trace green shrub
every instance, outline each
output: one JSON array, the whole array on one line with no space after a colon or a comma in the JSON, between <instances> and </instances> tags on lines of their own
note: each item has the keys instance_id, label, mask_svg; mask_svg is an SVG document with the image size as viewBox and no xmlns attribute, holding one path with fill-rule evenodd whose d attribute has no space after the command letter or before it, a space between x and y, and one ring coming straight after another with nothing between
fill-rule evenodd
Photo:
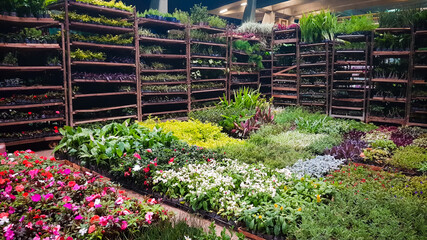
<instances>
[{"instance_id":1,"label":"green shrub","mask_svg":"<svg viewBox=\"0 0 427 240\"><path fill-rule=\"evenodd\" d=\"M425 149L415 146L408 146L404 147L401 147L395 151L395 152L390 162L391 165L397 167L405 169L419 169L424 162L427 162L427 149Z\"/></svg>"},{"instance_id":2,"label":"green shrub","mask_svg":"<svg viewBox=\"0 0 427 240\"><path fill-rule=\"evenodd\" d=\"M391 197L383 194L375 193L362 193L355 194L349 191L344 191L338 193L334 201L327 205L315 206L302 212L302 221L299 227L293 231L294 235L288 237L291 239L393 239L424 239L427 222L425 217L427 214L427 205L422 201L415 199L411 200Z\"/></svg>"},{"instance_id":3,"label":"green shrub","mask_svg":"<svg viewBox=\"0 0 427 240\"><path fill-rule=\"evenodd\" d=\"M397 147L395 143L393 141L389 140L379 139L381 140L377 140L371 143L371 147L374 148L378 148L383 149L387 151L392 151L396 149Z\"/></svg>"},{"instance_id":4,"label":"green shrub","mask_svg":"<svg viewBox=\"0 0 427 240\"><path fill-rule=\"evenodd\" d=\"M324 154L322 153L326 150L324 149L330 149L334 146L335 146L339 145L342 140L342 137L339 135L328 135L316 140L307 147L306 149L314 154Z\"/></svg>"},{"instance_id":5,"label":"green shrub","mask_svg":"<svg viewBox=\"0 0 427 240\"><path fill-rule=\"evenodd\" d=\"M382 149L372 149L368 148L363 151L363 155L364 155L363 161L370 163L376 163L374 164L384 165L388 159L391 153L386 150Z\"/></svg>"},{"instance_id":6,"label":"green shrub","mask_svg":"<svg viewBox=\"0 0 427 240\"><path fill-rule=\"evenodd\" d=\"M423 135L419 138L414 140L413 141L412 145L417 146L423 148L427 148L427 135Z\"/></svg>"}]
</instances>

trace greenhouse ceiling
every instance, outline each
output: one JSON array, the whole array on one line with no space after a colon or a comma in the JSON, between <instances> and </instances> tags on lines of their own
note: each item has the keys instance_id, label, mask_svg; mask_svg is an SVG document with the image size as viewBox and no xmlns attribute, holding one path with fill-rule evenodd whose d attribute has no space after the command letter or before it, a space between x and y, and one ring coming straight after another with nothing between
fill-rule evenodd
<instances>
[{"instance_id":1,"label":"greenhouse ceiling","mask_svg":"<svg viewBox=\"0 0 427 240\"><path fill-rule=\"evenodd\" d=\"M356 0L358 1L350 0L290 0L286 1L280 0L270 0L264 1L258 0L257 3L256 15L257 21L262 21L266 13L269 14L274 12L276 18L283 18L287 19L292 18L299 18L304 13L318 11L322 9L328 8L336 12L340 12L344 15L352 15L363 14L369 12L374 12L387 9L407 7L427 7L427 1L423 0ZM203 1L202 3L210 8L210 13L224 17L242 19L246 4L246 0L242 0L238 1L227 1L228 3L213 9L211 8L223 1Z\"/></svg>"}]
</instances>

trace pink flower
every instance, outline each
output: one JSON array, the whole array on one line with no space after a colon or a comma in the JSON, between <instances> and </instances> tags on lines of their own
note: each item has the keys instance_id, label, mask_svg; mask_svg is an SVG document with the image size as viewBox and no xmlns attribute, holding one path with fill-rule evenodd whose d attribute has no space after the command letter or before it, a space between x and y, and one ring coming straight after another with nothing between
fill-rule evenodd
<instances>
[{"instance_id":1,"label":"pink flower","mask_svg":"<svg viewBox=\"0 0 427 240\"><path fill-rule=\"evenodd\" d=\"M71 170L70 169L66 169L63 171L63 175L67 175L71 173Z\"/></svg>"},{"instance_id":2,"label":"pink flower","mask_svg":"<svg viewBox=\"0 0 427 240\"><path fill-rule=\"evenodd\" d=\"M101 196L98 194L94 194L96 195L92 195L88 197L86 197L86 201L90 202L94 200L99 197Z\"/></svg>"},{"instance_id":3,"label":"pink flower","mask_svg":"<svg viewBox=\"0 0 427 240\"><path fill-rule=\"evenodd\" d=\"M100 219L100 225L102 226L106 226L108 223L108 219L105 217L100 217L99 221Z\"/></svg>"},{"instance_id":4,"label":"pink flower","mask_svg":"<svg viewBox=\"0 0 427 240\"><path fill-rule=\"evenodd\" d=\"M128 226L126 221L122 221L121 228L123 230L125 230L127 227Z\"/></svg>"},{"instance_id":5,"label":"pink flower","mask_svg":"<svg viewBox=\"0 0 427 240\"><path fill-rule=\"evenodd\" d=\"M89 234L95 231L96 229L95 225L91 225L89 228L88 232Z\"/></svg>"},{"instance_id":6,"label":"pink flower","mask_svg":"<svg viewBox=\"0 0 427 240\"><path fill-rule=\"evenodd\" d=\"M53 230L53 234L55 235L59 235L60 227L60 225L58 225L54 227Z\"/></svg>"},{"instance_id":7,"label":"pink flower","mask_svg":"<svg viewBox=\"0 0 427 240\"><path fill-rule=\"evenodd\" d=\"M147 149L145 150L149 153L152 153L152 149Z\"/></svg>"},{"instance_id":8,"label":"pink flower","mask_svg":"<svg viewBox=\"0 0 427 240\"><path fill-rule=\"evenodd\" d=\"M152 212L147 212L145 216L145 219L148 224L151 224L151 222L153 214Z\"/></svg>"},{"instance_id":9,"label":"pink flower","mask_svg":"<svg viewBox=\"0 0 427 240\"><path fill-rule=\"evenodd\" d=\"M71 210L72 208L72 204L68 203L67 203L62 206Z\"/></svg>"},{"instance_id":10,"label":"pink flower","mask_svg":"<svg viewBox=\"0 0 427 240\"><path fill-rule=\"evenodd\" d=\"M168 163L171 164L174 162L174 157L172 157L169 161Z\"/></svg>"},{"instance_id":11,"label":"pink flower","mask_svg":"<svg viewBox=\"0 0 427 240\"><path fill-rule=\"evenodd\" d=\"M14 231L12 229L13 225L14 226L13 224L9 224L9 225L3 228L4 232L5 232L4 237L5 235L6 240L10 240L14 238Z\"/></svg>"},{"instance_id":12,"label":"pink flower","mask_svg":"<svg viewBox=\"0 0 427 240\"><path fill-rule=\"evenodd\" d=\"M116 205L121 205L124 201L122 197L121 197L117 198L117 200L115 202Z\"/></svg>"},{"instance_id":13,"label":"pink flower","mask_svg":"<svg viewBox=\"0 0 427 240\"><path fill-rule=\"evenodd\" d=\"M141 156L137 153L136 152L133 156L138 159L141 159Z\"/></svg>"},{"instance_id":14,"label":"pink flower","mask_svg":"<svg viewBox=\"0 0 427 240\"><path fill-rule=\"evenodd\" d=\"M83 219L83 218L80 214L76 216L75 219L75 220L79 220Z\"/></svg>"},{"instance_id":15,"label":"pink flower","mask_svg":"<svg viewBox=\"0 0 427 240\"><path fill-rule=\"evenodd\" d=\"M34 240L40 240L40 238L37 234L33 239Z\"/></svg>"},{"instance_id":16,"label":"pink flower","mask_svg":"<svg viewBox=\"0 0 427 240\"><path fill-rule=\"evenodd\" d=\"M66 203L72 199L68 196L64 196L63 199L64 202Z\"/></svg>"},{"instance_id":17,"label":"pink flower","mask_svg":"<svg viewBox=\"0 0 427 240\"><path fill-rule=\"evenodd\" d=\"M52 193L48 193L50 194L43 195L43 197L46 201L54 198L54 195Z\"/></svg>"},{"instance_id":18,"label":"pink flower","mask_svg":"<svg viewBox=\"0 0 427 240\"><path fill-rule=\"evenodd\" d=\"M31 226L33 225L32 222L28 222L28 223L25 227L30 229L34 228Z\"/></svg>"},{"instance_id":19,"label":"pink flower","mask_svg":"<svg viewBox=\"0 0 427 240\"><path fill-rule=\"evenodd\" d=\"M33 202L37 202L41 200L41 196L38 194L36 194L31 197Z\"/></svg>"},{"instance_id":20,"label":"pink flower","mask_svg":"<svg viewBox=\"0 0 427 240\"><path fill-rule=\"evenodd\" d=\"M74 185L72 190L76 191L80 189L80 186L77 184Z\"/></svg>"}]
</instances>

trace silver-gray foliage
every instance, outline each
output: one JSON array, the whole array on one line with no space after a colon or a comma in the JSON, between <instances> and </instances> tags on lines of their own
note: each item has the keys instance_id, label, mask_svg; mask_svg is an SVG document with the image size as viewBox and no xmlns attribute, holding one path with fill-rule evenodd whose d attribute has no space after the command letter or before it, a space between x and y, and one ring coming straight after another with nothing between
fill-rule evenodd
<instances>
[{"instance_id":1,"label":"silver-gray foliage","mask_svg":"<svg viewBox=\"0 0 427 240\"><path fill-rule=\"evenodd\" d=\"M304 161L300 159L293 165L288 169L298 177L302 177L305 175L309 175L313 177L319 178L323 176L333 170L339 169L340 165L344 164L345 159L335 159L333 156L327 155L323 156L318 156L312 159L309 159Z\"/></svg>"}]
</instances>

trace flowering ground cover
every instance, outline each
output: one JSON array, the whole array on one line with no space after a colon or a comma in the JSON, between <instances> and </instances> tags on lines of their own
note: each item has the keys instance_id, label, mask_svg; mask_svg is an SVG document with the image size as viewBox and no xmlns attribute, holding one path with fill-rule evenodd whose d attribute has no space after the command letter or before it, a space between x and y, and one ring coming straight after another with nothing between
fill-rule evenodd
<instances>
[{"instance_id":1,"label":"flowering ground cover","mask_svg":"<svg viewBox=\"0 0 427 240\"><path fill-rule=\"evenodd\" d=\"M0 224L3 230L3 237L8 240L15 239L94 239L98 238L111 239L118 239L132 234L149 225L168 218L169 214L159 205L152 201L144 202L127 198L117 186L85 172L77 172L67 166L58 164L54 158L37 157L30 151L1 155L0 176L1 199L0 208Z\"/></svg>"}]
</instances>

